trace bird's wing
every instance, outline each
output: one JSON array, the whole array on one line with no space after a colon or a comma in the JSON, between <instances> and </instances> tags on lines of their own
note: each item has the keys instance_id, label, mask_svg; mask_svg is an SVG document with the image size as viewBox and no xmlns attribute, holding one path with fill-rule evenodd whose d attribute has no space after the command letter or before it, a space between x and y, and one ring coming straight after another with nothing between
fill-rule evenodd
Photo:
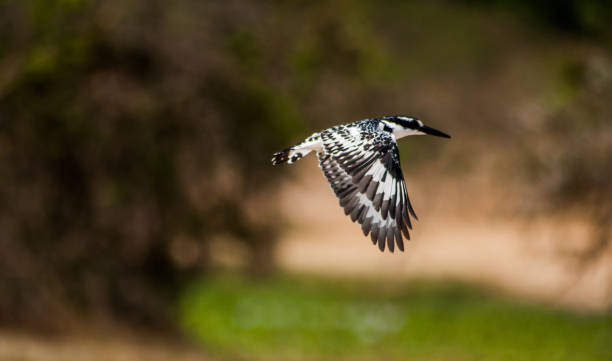
<instances>
[{"instance_id":1,"label":"bird's wing","mask_svg":"<svg viewBox=\"0 0 612 361\"><path fill-rule=\"evenodd\" d=\"M347 132L322 132L324 148L317 154L321 168L344 209L346 215L350 215L351 219L360 223L363 231L366 236L370 233L372 241L383 251L386 243L389 250L394 252L394 243L402 252L404 248L402 235L410 240L408 229L411 227L410 215L417 218L410 203L399 161L399 152L394 138L389 135L374 135L358 130Z\"/></svg>"}]
</instances>

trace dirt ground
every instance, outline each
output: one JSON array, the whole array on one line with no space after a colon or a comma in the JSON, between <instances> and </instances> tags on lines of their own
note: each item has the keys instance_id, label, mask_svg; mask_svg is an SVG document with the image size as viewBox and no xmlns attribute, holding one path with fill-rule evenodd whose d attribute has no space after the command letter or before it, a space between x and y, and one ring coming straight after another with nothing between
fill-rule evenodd
<instances>
[{"instance_id":1,"label":"dirt ground","mask_svg":"<svg viewBox=\"0 0 612 361\"><path fill-rule=\"evenodd\" d=\"M503 289L521 297L528 297L572 308L596 310L612 306L612 291L609 286L612 279L612 258L610 254L584 269L575 268L571 255L579 253L588 243L588 227L579 220L522 219L506 213L502 206L513 196L511 188L506 195L494 190L495 186L487 179L465 176L446 181L430 181L440 179L432 169L430 174L410 174L410 170L404 170L410 196L420 220L416 222L405 252L380 253L362 233L360 227L345 216L336 199L318 168L315 159L306 158L293 166L297 176L287 182L280 197L286 217L291 225L278 249L277 258L282 267L291 271L391 279L414 277L450 278L479 282Z\"/></svg>"},{"instance_id":2,"label":"dirt ground","mask_svg":"<svg viewBox=\"0 0 612 361\"><path fill-rule=\"evenodd\" d=\"M165 340L158 336L150 337L128 333L80 336L64 336L60 338L53 338L38 335L22 334L12 331L1 330L0 335L0 360L5 361L143 361L163 361L167 360L186 361L209 361L210 359L197 348L193 346Z\"/></svg>"}]
</instances>

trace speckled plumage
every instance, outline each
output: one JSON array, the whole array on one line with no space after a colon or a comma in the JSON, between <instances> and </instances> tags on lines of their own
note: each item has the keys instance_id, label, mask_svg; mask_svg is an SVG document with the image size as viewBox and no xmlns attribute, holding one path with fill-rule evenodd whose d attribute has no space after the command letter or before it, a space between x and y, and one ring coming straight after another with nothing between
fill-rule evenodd
<instances>
[{"instance_id":1,"label":"speckled plumage","mask_svg":"<svg viewBox=\"0 0 612 361\"><path fill-rule=\"evenodd\" d=\"M421 121L408 117L395 116L375 119L366 119L343 125L338 125L314 134L299 144L273 155L272 164L293 163L315 150L319 161L319 165L345 212L353 222L357 221L361 225L364 235L370 234L372 240L383 252L386 246L392 253L396 245L402 252L404 249L403 238L410 239L409 231L412 227L410 217L417 218L409 199L400 164L400 158L395 135L402 136L416 134L422 134L421 129L434 131L433 135L448 136L423 125Z\"/></svg>"}]
</instances>

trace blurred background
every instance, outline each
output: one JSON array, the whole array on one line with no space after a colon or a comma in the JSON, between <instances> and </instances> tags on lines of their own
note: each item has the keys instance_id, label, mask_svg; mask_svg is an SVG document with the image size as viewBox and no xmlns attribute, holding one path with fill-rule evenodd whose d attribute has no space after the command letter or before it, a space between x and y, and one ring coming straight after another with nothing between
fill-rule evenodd
<instances>
[{"instance_id":1,"label":"blurred background","mask_svg":"<svg viewBox=\"0 0 612 361\"><path fill-rule=\"evenodd\" d=\"M0 313L0 359L15 360L612 360L612 3L605 0L298 1L0 0ZM289 166L271 167L270 156L319 130L340 123L393 114L411 114L454 138L413 137L400 141L401 164L419 220L404 253L380 253L342 211L312 156Z\"/></svg>"}]
</instances>

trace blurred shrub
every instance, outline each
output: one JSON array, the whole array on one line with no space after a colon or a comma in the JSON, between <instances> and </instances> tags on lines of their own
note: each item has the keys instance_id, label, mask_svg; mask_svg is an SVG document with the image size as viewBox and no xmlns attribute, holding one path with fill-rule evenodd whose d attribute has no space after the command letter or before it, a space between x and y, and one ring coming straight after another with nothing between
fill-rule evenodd
<instances>
[{"instance_id":1,"label":"blurred shrub","mask_svg":"<svg viewBox=\"0 0 612 361\"><path fill-rule=\"evenodd\" d=\"M0 323L61 325L75 314L127 319L148 324L169 321L168 304L183 281L207 269L210 262L209 241L218 236L235 238L248 250L250 270L263 273L272 266L271 253L281 221L270 197L280 173L270 171L269 156L305 134L306 126L299 114L317 100L317 80L333 75L331 82L345 83L355 77L367 77L383 67L374 42L367 43L368 27L360 22L359 8L350 4L283 4L276 8L267 3L174 1L32 1L20 2L0 1L0 158L4 166L0 174L0 241L4 256L0 264Z\"/></svg>"},{"instance_id":2,"label":"blurred shrub","mask_svg":"<svg viewBox=\"0 0 612 361\"><path fill-rule=\"evenodd\" d=\"M542 121L540 125L531 132L524 134L529 147L521 147L519 154L526 166L527 184L531 187L532 197L530 204L537 211L552 214L574 215L588 220L591 227L592 237L589 247L578 254L572 255L583 265L588 265L612 249L612 141L612 107L610 103L612 96L612 57L605 53L594 53L578 61L568 62L562 67L559 88L558 105Z\"/></svg>"},{"instance_id":3,"label":"blurred shrub","mask_svg":"<svg viewBox=\"0 0 612 361\"><path fill-rule=\"evenodd\" d=\"M181 6L155 2L30 1L1 3L2 53L0 60L0 156L4 165L0 179L0 222L3 259L0 263L0 322L57 322L61 315L70 316L74 307L94 315L127 317L147 323L168 320L167 303L183 279L207 266L207 242L215 233L235 233L259 258L252 267L266 267L277 224L273 208L262 206L257 220L247 214L243 203L268 190L274 175L266 169L270 152L283 147L301 126L294 105L273 82L267 82L262 69L231 70L250 58L229 44L234 25L248 22L248 13L234 12L231 25L221 10L185 2Z\"/></svg>"}]
</instances>

